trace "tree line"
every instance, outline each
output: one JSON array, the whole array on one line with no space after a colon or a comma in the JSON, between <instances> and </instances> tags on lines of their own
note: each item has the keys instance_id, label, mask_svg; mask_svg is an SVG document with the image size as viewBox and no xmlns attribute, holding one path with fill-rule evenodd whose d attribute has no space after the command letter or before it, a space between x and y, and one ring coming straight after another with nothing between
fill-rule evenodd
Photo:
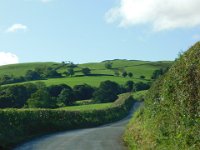
<instances>
[{"instance_id":1,"label":"tree line","mask_svg":"<svg viewBox=\"0 0 200 150\"><path fill-rule=\"evenodd\" d=\"M0 108L55 108L73 105L75 101L92 99L96 103L112 102L117 99L118 95L119 94L127 92L144 90L149 89L150 85L149 83L142 83L144 82L135 83L132 81L127 81L124 85L120 85L115 82L107 80L100 83L100 86L97 88L91 86L87 84L77 85L72 88L66 84L52 85L47 87L43 82L32 83L28 83L19 85L6 86L0 87Z\"/></svg>"}]
</instances>

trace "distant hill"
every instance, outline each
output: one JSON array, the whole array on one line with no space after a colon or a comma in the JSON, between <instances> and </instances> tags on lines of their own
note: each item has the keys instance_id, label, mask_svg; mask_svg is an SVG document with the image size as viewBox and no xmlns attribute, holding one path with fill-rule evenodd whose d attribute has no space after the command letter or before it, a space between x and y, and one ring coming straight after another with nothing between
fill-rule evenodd
<instances>
[{"instance_id":1,"label":"distant hill","mask_svg":"<svg viewBox=\"0 0 200 150\"><path fill-rule=\"evenodd\" d=\"M158 69L163 68L169 67L172 63L171 61L164 61L152 62L148 61L132 60L123 60L117 59L115 60L110 60L108 61L112 63L112 69L106 69L105 66L106 61L101 62L97 63L91 63L79 64L75 69L74 67L75 73L76 74L72 77L62 78L55 78L46 80L42 80L48 85L64 83L73 86L77 84L88 83L95 86L98 86L101 81L110 80L112 80L122 84L128 80L132 80L136 82L142 81L146 82L150 80L151 80L151 76L154 71ZM24 76L27 70L33 70L38 67L46 66L47 67L51 67L57 69L58 72L63 74L67 69L67 67L62 65L62 63L48 62L37 62L35 63L26 63L10 65L0 66L0 77L4 75ZM122 76L116 77L115 76L114 77L116 69L120 74L124 71L133 73L133 78L129 79L128 77L126 78L120 77ZM86 77L85 77L81 71L82 68L86 68L86 67L91 69L91 75ZM145 79L140 79L140 76L145 76ZM30 82L34 82L36 81L32 81Z\"/></svg>"},{"instance_id":2,"label":"distant hill","mask_svg":"<svg viewBox=\"0 0 200 150\"><path fill-rule=\"evenodd\" d=\"M15 64L0 66L0 76L7 75L21 76L25 75L26 71L29 70L33 70L38 67L45 67L43 66L51 67L55 67L60 63L50 62L36 62L32 63L25 63Z\"/></svg>"}]
</instances>

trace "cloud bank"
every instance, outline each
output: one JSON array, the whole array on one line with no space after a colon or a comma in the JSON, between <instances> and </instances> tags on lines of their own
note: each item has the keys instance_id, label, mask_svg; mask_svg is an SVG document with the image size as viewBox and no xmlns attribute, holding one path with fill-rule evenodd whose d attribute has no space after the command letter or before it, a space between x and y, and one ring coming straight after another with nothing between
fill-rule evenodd
<instances>
[{"instance_id":1,"label":"cloud bank","mask_svg":"<svg viewBox=\"0 0 200 150\"><path fill-rule=\"evenodd\" d=\"M106 19L108 23L118 22L120 27L124 27L142 24L150 24L153 26L153 30L158 31L162 30L166 30L178 28L184 28L200 26L200 10L199 8L200 4L200 0L120 0L120 5L110 9L106 14Z\"/></svg>"},{"instance_id":2,"label":"cloud bank","mask_svg":"<svg viewBox=\"0 0 200 150\"><path fill-rule=\"evenodd\" d=\"M19 58L14 54L7 52L0 52L0 66L4 65L11 64L19 63Z\"/></svg>"},{"instance_id":3,"label":"cloud bank","mask_svg":"<svg viewBox=\"0 0 200 150\"><path fill-rule=\"evenodd\" d=\"M16 32L20 30L25 31L29 28L25 25L21 24L14 24L6 30L8 31L6 32Z\"/></svg>"}]
</instances>

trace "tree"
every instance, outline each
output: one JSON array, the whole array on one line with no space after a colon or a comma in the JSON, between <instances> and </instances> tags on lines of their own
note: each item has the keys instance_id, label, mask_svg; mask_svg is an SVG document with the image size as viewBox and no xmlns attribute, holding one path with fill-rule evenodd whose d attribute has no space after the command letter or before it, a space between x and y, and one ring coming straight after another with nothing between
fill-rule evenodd
<instances>
[{"instance_id":1,"label":"tree","mask_svg":"<svg viewBox=\"0 0 200 150\"><path fill-rule=\"evenodd\" d=\"M107 61L105 64L105 68L108 69L112 69L112 62L111 61Z\"/></svg>"},{"instance_id":2,"label":"tree","mask_svg":"<svg viewBox=\"0 0 200 150\"><path fill-rule=\"evenodd\" d=\"M152 75L151 78L152 79L156 79L163 75L164 74L169 70L168 66L167 68L162 68L158 70L155 70Z\"/></svg>"},{"instance_id":3,"label":"tree","mask_svg":"<svg viewBox=\"0 0 200 150\"><path fill-rule=\"evenodd\" d=\"M126 91L129 92L133 91L134 87L134 84L136 84L132 81L127 81L125 84Z\"/></svg>"},{"instance_id":4,"label":"tree","mask_svg":"<svg viewBox=\"0 0 200 150\"><path fill-rule=\"evenodd\" d=\"M28 70L25 75L26 80L29 80L27 81L32 80L38 80L42 77L40 75L37 71L29 70Z\"/></svg>"},{"instance_id":5,"label":"tree","mask_svg":"<svg viewBox=\"0 0 200 150\"><path fill-rule=\"evenodd\" d=\"M118 98L117 94L118 95L120 91L120 88L118 84L112 81L106 80L108 81L101 82L100 86L99 87L94 93L94 100L97 102L112 102Z\"/></svg>"},{"instance_id":6,"label":"tree","mask_svg":"<svg viewBox=\"0 0 200 150\"><path fill-rule=\"evenodd\" d=\"M60 84L58 85L52 85L48 87L48 91L51 97L58 97L58 96L61 92L63 89L67 89L72 90L71 87L65 84Z\"/></svg>"},{"instance_id":7,"label":"tree","mask_svg":"<svg viewBox=\"0 0 200 150\"><path fill-rule=\"evenodd\" d=\"M27 101L27 106L30 108L52 108L56 107L56 101L53 101L53 100L50 96L47 90L41 89L37 90L35 93L34 92L31 96Z\"/></svg>"},{"instance_id":8,"label":"tree","mask_svg":"<svg viewBox=\"0 0 200 150\"><path fill-rule=\"evenodd\" d=\"M131 79L133 77L133 73L131 72L129 72L128 75Z\"/></svg>"},{"instance_id":9,"label":"tree","mask_svg":"<svg viewBox=\"0 0 200 150\"><path fill-rule=\"evenodd\" d=\"M46 70L44 71L44 75L48 78L56 78L61 77L61 74L56 71L56 70L51 67L50 67L46 68Z\"/></svg>"},{"instance_id":10,"label":"tree","mask_svg":"<svg viewBox=\"0 0 200 150\"><path fill-rule=\"evenodd\" d=\"M128 76L126 75L128 75L126 71L125 70L122 74L122 75L124 78Z\"/></svg>"},{"instance_id":11,"label":"tree","mask_svg":"<svg viewBox=\"0 0 200 150\"><path fill-rule=\"evenodd\" d=\"M72 68L68 68L67 71L67 75L69 76L73 76L74 74L74 69Z\"/></svg>"},{"instance_id":12,"label":"tree","mask_svg":"<svg viewBox=\"0 0 200 150\"><path fill-rule=\"evenodd\" d=\"M74 88L73 89L76 100L84 100L91 99L95 90L94 88L89 85L85 84L81 85L78 85L74 86Z\"/></svg>"},{"instance_id":13,"label":"tree","mask_svg":"<svg viewBox=\"0 0 200 150\"><path fill-rule=\"evenodd\" d=\"M87 76L88 75L90 74L91 70L88 68L82 68L82 73Z\"/></svg>"},{"instance_id":14,"label":"tree","mask_svg":"<svg viewBox=\"0 0 200 150\"><path fill-rule=\"evenodd\" d=\"M150 88L150 83L147 83L139 82L135 84L135 88L137 88L134 90L138 91L147 90Z\"/></svg>"},{"instance_id":15,"label":"tree","mask_svg":"<svg viewBox=\"0 0 200 150\"><path fill-rule=\"evenodd\" d=\"M69 89L63 89L59 95L58 96L57 100L57 104L60 108L61 107L69 105L72 105L74 101L75 100L73 91Z\"/></svg>"},{"instance_id":16,"label":"tree","mask_svg":"<svg viewBox=\"0 0 200 150\"><path fill-rule=\"evenodd\" d=\"M142 76L141 74L140 79L145 79L146 78L143 74Z\"/></svg>"}]
</instances>

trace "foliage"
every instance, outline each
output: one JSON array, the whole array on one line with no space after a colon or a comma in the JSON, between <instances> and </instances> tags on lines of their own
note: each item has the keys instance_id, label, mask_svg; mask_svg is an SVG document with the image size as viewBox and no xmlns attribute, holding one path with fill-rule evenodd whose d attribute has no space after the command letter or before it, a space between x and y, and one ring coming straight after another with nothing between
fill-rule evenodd
<instances>
[{"instance_id":1,"label":"foliage","mask_svg":"<svg viewBox=\"0 0 200 150\"><path fill-rule=\"evenodd\" d=\"M199 150L200 148L200 120L199 116L200 108L200 58L200 42L198 42L176 60L175 64L171 67L167 73L156 81L151 88L148 93L145 100L145 109L141 110L139 114L134 118L131 124L127 130L131 134L124 137L129 137L128 144L135 143L131 146L133 150L134 148L147 149L177 149L188 150L186 149Z\"/></svg>"},{"instance_id":2,"label":"foliage","mask_svg":"<svg viewBox=\"0 0 200 150\"><path fill-rule=\"evenodd\" d=\"M28 70L25 75L25 79L29 81L32 80L37 80L41 79L40 73L36 71L30 70Z\"/></svg>"},{"instance_id":3,"label":"foliage","mask_svg":"<svg viewBox=\"0 0 200 150\"><path fill-rule=\"evenodd\" d=\"M134 87L135 91L137 91L148 90L150 87L151 83L150 83L139 82L135 84L135 89Z\"/></svg>"},{"instance_id":4,"label":"foliage","mask_svg":"<svg viewBox=\"0 0 200 150\"><path fill-rule=\"evenodd\" d=\"M133 99L131 98L129 94L124 94L118 97L120 98L109 107L104 108L95 110L96 109L91 109L82 111L62 109L20 109L22 110L14 109L8 109L0 110L0 145L1 149L11 149L13 145L15 145L29 138L46 133L72 129L81 128L92 127L119 120L126 116L131 108L133 103Z\"/></svg>"},{"instance_id":5,"label":"foliage","mask_svg":"<svg viewBox=\"0 0 200 150\"><path fill-rule=\"evenodd\" d=\"M162 69L155 70L152 75L151 78L152 79L156 79L163 75L167 72L169 68L160 68Z\"/></svg>"},{"instance_id":6,"label":"foliage","mask_svg":"<svg viewBox=\"0 0 200 150\"><path fill-rule=\"evenodd\" d=\"M45 89L41 89L37 90L35 93L34 92L31 96L27 101L27 106L30 108L52 108L56 107L56 102L54 101L53 100L50 96L48 91Z\"/></svg>"},{"instance_id":7,"label":"foliage","mask_svg":"<svg viewBox=\"0 0 200 150\"><path fill-rule=\"evenodd\" d=\"M105 68L108 69L112 69L112 62L111 61L107 61L105 64Z\"/></svg>"},{"instance_id":8,"label":"foliage","mask_svg":"<svg viewBox=\"0 0 200 150\"><path fill-rule=\"evenodd\" d=\"M64 88L60 93L58 96L57 100L58 106L62 106L61 107L65 106L69 105L68 106L73 104L73 103L75 99L74 93L73 93L72 89L66 88L67 89Z\"/></svg>"},{"instance_id":9,"label":"foliage","mask_svg":"<svg viewBox=\"0 0 200 150\"><path fill-rule=\"evenodd\" d=\"M125 84L125 88L127 92L130 92L134 90L135 84L133 81L127 81Z\"/></svg>"},{"instance_id":10,"label":"foliage","mask_svg":"<svg viewBox=\"0 0 200 150\"><path fill-rule=\"evenodd\" d=\"M63 89L67 89L71 90L71 87L65 84L59 84L57 85L52 85L48 87L48 90L51 97L58 97L58 96L61 92Z\"/></svg>"},{"instance_id":11,"label":"foliage","mask_svg":"<svg viewBox=\"0 0 200 150\"><path fill-rule=\"evenodd\" d=\"M75 73L73 68L68 68L67 70L67 74L65 75L69 76L73 76Z\"/></svg>"},{"instance_id":12,"label":"foliage","mask_svg":"<svg viewBox=\"0 0 200 150\"><path fill-rule=\"evenodd\" d=\"M145 79L146 77L143 75L140 76L141 79Z\"/></svg>"},{"instance_id":13,"label":"foliage","mask_svg":"<svg viewBox=\"0 0 200 150\"><path fill-rule=\"evenodd\" d=\"M76 100L84 100L91 99L95 90L94 88L87 84L82 84L84 85L78 85L74 86L74 89L73 87L74 94L76 98Z\"/></svg>"},{"instance_id":14,"label":"foliage","mask_svg":"<svg viewBox=\"0 0 200 150\"><path fill-rule=\"evenodd\" d=\"M132 78L133 77L133 73L131 72L129 72L128 75L128 77Z\"/></svg>"},{"instance_id":15,"label":"foliage","mask_svg":"<svg viewBox=\"0 0 200 150\"><path fill-rule=\"evenodd\" d=\"M124 78L127 77L128 73L125 71L123 71L122 75Z\"/></svg>"},{"instance_id":16,"label":"foliage","mask_svg":"<svg viewBox=\"0 0 200 150\"><path fill-rule=\"evenodd\" d=\"M99 87L94 93L94 100L98 102L111 102L117 99L117 95L119 94L120 90L120 88L118 84L114 82L107 80L108 81L101 82L100 86Z\"/></svg>"},{"instance_id":17,"label":"foliage","mask_svg":"<svg viewBox=\"0 0 200 150\"><path fill-rule=\"evenodd\" d=\"M88 68L82 68L82 73L85 75L89 75L91 72L92 71Z\"/></svg>"}]
</instances>

